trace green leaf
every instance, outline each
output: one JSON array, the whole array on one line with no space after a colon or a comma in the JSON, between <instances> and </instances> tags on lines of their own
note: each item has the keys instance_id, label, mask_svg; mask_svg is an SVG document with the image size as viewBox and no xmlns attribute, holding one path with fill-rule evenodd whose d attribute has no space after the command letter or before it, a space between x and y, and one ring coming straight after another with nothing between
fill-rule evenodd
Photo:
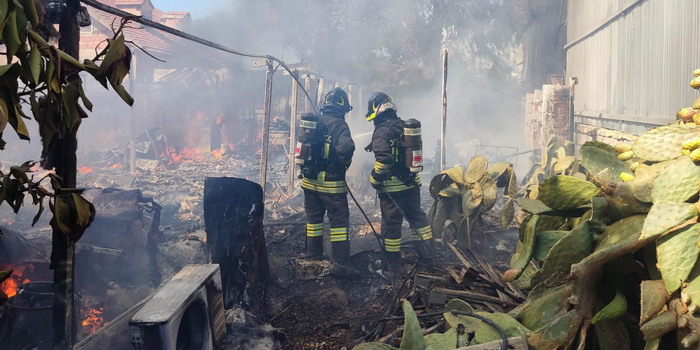
<instances>
[{"instance_id":1,"label":"green leaf","mask_svg":"<svg viewBox=\"0 0 700 350\"><path fill-rule=\"evenodd\" d=\"M677 290L689 275L697 260L700 249L696 246L700 237L700 224L695 224L671 233L660 238L657 242L657 257L658 261L657 266L661 273L668 292L672 293Z\"/></svg>"},{"instance_id":2,"label":"green leaf","mask_svg":"<svg viewBox=\"0 0 700 350\"><path fill-rule=\"evenodd\" d=\"M70 208L65 198L63 197L55 197L53 207L54 216L52 220L52 224L63 234L67 235L71 232L70 223L71 217L70 212Z\"/></svg>"},{"instance_id":3,"label":"green leaf","mask_svg":"<svg viewBox=\"0 0 700 350\"><path fill-rule=\"evenodd\" d=\"M83 227L87 227L91 223L94 218L94 208L91 203L86 200L79 194L74 193L72 194L77 214L77 224Z\"/></svg>"},{"instance_id":4,"label":"green leaf","mask_svg":"<svg viewBox=\"0 0 700 350\"><path fill-rule=\"evenodd\" d=\"M32 44L28 62L29 62L29 66L32 76L32 80L35 85L39 85L42 69L42 60L40 52L37 48L36 44Z\"/></svg>"},{"instance_id":5,"label":"green leaf","mask_svg":"<svg viewBox=\"0 0 700 350\"><path fill-rule=\"evenodd\" d=\"M531 331L525 327L512 317L503 313L479 313L480 315L485 317L492 321L502 328L508 337L514 337L523 336ZM482 344L502 339L497 330L492 326L482 321L476 328L475 337L477 344Z\"/></svg>"},{"instance_id":6,"label":"green leaf","mask_svg":"<svg viewBox=\"0 0 700 350\"><path fill-rule=\"evenodd\" d=\"M411 304L406 299L402 299L401 304L404 314L404 328L403 337L400 346L400 350L425 350L425 344L420 324Z\"/></svg>"},{"instance_id":7,"label":"green leaf","mask_svg":"<svg viewBox=\"0 0 700 350\"><path fill-rule=\"evenodd\" d=\"M66 112L66 115L64 115L64 123L66 127L70 130L72 130L81 123L81 117L78 111L77 106L78 100L80 96L78 87L71 83L67 83L69 84L64 85L62 99L63 97L63 106Z\"/></svg>"},{"instance_id":8,"label":"green leaf","mask_svg":"<svg viewBox=\"0 0 700 350\"><path fill-rule=\"evenodd\" d=\"M592 183L570 176L559 175L553 176L545 180L539 187L539 199L547 206L553 209L560 210L572 209L580 206L589 203L593 197L597 197L601 192L599 188Z\"/></svg>"},{"instance_id":9,"label":"green leaf","mask_svg":"<svg viewBox=\"0 0 700 350\"><path fill-rule=\"evenodd\" d=\"M9 59L16 54L22 43L20 39L18 28L17 13L15 8L9 9L9 12L5 24L2 37L7 49L7 55Z\"/></svg>"},{"instance_id":10,"label":"green leaf","mask_svg":"<svg viewBox=\"0 0 700 350\"><path fill-rule=\"evenodd\" d=\"M113 40L109 40L109 47L105 56L100 65L100 68L97 70L96 75L106 75L108 71L112 70L112 65L121 60L123 60L126 53L126 49L124 36L120 34L117 38Z\"/></svg>"},{"instance_id":11,"label":"green leaf","mask_svg":"<svg viewBox=\"0 0 700 350\"><path fill-rule=\"evenodd\" d=\"M623 294L616 290L616 294L612 301L609 303L602 309L595 314L591 321L594 325L600 321L610 319L614 319L620 317L626 313L628 307L626 298Z\"/></svg>"},{"instance_id":12,"label":"green leaf","mask_svg":"<svg viewBox=\"0 0 700 350\"><path fill-rule=\"evenodd\" d=\"M90 112L92 112L93 106L92 102L87 98L82 81L78 82L79 93L83 104Z\"/></svg>"},{"instance_id":13,"label":"green leaf","mask_svg":"<svg viewBox=\"0 0 700 350\"><path fill-rule=\"evenodd\" d=\"M118 86L113 86L114 89L122 99L125 102L130 106L133 106L134 100L126 90L123 85L116 85Z\"/></svg>"},{"instance_id":14,"label":"green leaf","mask_svg":"<svg viewBox=\"0 0 700 350\"><path fill-rule=\"evenodd\" d=\"M698 215L698 211L695 205L687 203L677 203L660 201L654 204L651 209L645 220L640 239L650 238L664 234L665 232L685 223Z\"/></svg>"},{"instance_id":15,"label":"green leaf","mask_svg":"<svg viewBox=\"0 0 700 350\"><path fill-rule=\"evenodd\" d=\"M22 4L24 9L24 12L33 26L35 26L39 23L39 19L36 7L34 1L35 0L23 0Z\"/></svg>"}]
</instances>

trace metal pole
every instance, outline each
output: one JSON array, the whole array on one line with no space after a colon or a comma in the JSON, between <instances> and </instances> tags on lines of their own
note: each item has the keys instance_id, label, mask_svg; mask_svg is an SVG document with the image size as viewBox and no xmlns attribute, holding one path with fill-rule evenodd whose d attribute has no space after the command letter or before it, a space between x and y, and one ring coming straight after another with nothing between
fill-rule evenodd
<instances>
[{"instance_id":1,"label":"metal pole","mask_svg":"<svg viewBox=\"0 0 700 350\"><path fill-rule=\"evenodd\" d=\"M297 110L298 102L298 85L292 77L292 83L290 101L290 107L291 111L290 116L290 129L289 152L288 186L288 194L293 194L295 178L295 166L294 159L296 147ZM296 75L296 69L291 73Z\"/></svg>"},{"instance_id":2,"label":"metal pole","mask_svg":"<svg viewBox=\"0 0 700 350\"><path fill-rule=\"evenodd\" d=\"M569 139L572 143L576 144L575 135L576 132L575 127L574 100L575 94L575 87L578 81L577 77L570 77L569 80Z\"/></svg>"},{"instance_id":3,"label":"metal pole","mask_svg":"<svg viewBox=\"0 0 700 350\"><path fill-rule=\"evenodd\" d=\"M321 106L323 104L325 79L323 77L319 77L318 79L317 92L317 100L316 104L317 106Z\"/></svg>"},{"instance_id":4,"label":"metal pole","mask_svg":"<svg viewBox=\"0 0 700 350\"><path fill-rule=\"evenodd\" d=\"M264 114L263 127L263 134L261 154L260 175L259 183L263 190L263 196L265 193L268 160L269 136L269 130L271 115L271 103L273 71L272 61L267 59L267 69L265 89Z\"/></svg>"},{"instance_id":5,"label":"metal pole","mask_svg":"<svg viewBox=\"0 0 700 350\"><path fill-rule=\"evenodd\" d=\"M130 136L129 149L130 153L129 160L129 168L131 174L136 174L136 130L135 113L135 109L133 106L130 111ZM132 71L129 75L129 79L130 91L131 96L135 96L134 85L134 75Z\"/></svg>"},{"instance_id":6,"label":"metal pole","mask_svg":"<svg viewBox=\"0 0 700 350\"><path fill-rule=\"evenodd\" d=\"M444 171L446 167L446 133L447 111L447 88L448 66L448 50L443 48L443 64L442 87L442 103L441 126L441 131L440 154L440 171Z\"/></svg>"},{"instance_id":7,"label":"metal pole","mask_svg":"<svg viewBox=\"0 0 700 350\"><path fill-rule=\"evenodd\" d=\"M310 75L308 74L306 74L304 78L304 82L305 86L304 87L306 91L310 93L310 84L311 86L310 79ZM307 113L310 111L310 105L311 101L309 99L305 99L304 106L304 112Z\"/></svg>"}]
</instances>

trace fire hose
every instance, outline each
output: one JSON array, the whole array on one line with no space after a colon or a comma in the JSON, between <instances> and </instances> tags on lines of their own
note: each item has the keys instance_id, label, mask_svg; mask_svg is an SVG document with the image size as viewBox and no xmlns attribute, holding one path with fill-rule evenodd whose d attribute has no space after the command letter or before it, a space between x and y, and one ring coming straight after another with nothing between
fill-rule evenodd
<instances>
[{"instance_id":1,"label":"fire hose","mask_svg":"<svg viewBox=\"0 0 700 350\"><path fill-rule=\"evenodd\" d=\"M381 250L386 260L387 257L383 242L382 241L382 237L377 232L373 226L371 221L357 200L347 184L346 183L346 188L352 199L368 223L374 235L377 240ZM419 240L423 246L426 251L432 255L432 250L430 249L422 238L419 232L408 218L405 213L398 205L396 201L391 196L388 192L384 192L401 214L406 220L413 231L419 236Z\"/></svg>"}]
</instances>

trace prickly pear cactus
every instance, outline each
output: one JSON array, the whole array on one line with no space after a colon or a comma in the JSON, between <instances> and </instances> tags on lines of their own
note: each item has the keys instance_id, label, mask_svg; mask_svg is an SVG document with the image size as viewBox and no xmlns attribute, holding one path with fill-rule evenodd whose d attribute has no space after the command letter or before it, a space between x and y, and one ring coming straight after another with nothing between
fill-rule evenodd
<instances>
[{"instance_id":1,"label":"prickly pear cactus","mask_svg":"<svg viewBox=\"0 0 700 350\"><path fill-rule=\"evenodd\" d=\"M581 160L581 165L584 167L591 177L595 176L606 169L610 170L611 174L615 179L619 179L622 173L631 171L625 163L609 152L598 147L586 146L582 146L580 150Z\"/></svg>"},{"instance_id":2,"label":"prickly pear cactus","mask_svg":"<svg viewBox=\"0 0 700 350\"><path fill-rule=\"evenodd\" d=\"M558 175L551 177L543 182L539 187L539 198L544 204L553 209L562 210L572 209L590 202L591 198L598 196L602 191L592 183L569 176Z\"/></svg>"},{"instance_id":3,"label":"prickly pear cactus","mask_svg":"<svg viewBox=\"0 0 700 350\"><path fill-rule=\"evenodd\" d=\"M696 165L688 156L683 156L671 162L653 179L650 191L650 197L652 202L666 201L682 203L687 201L694 196L700 191L700 166Z\"/></svg>"},{"instance_id":4,"label":"prickly pear cactus","mask_svg":"<svg viewBox=\"0 0 700 350\"><path fill-rule=\"evenodd\" d=\"M700 136L700 127L693 125L685 125L673 125L657 127L648 131L640 136L633 145L633 151L635 155L641 159L648 161L657 162L675 159L682 156L682 142L687 139Z\"/></svg>"}]
</instances>

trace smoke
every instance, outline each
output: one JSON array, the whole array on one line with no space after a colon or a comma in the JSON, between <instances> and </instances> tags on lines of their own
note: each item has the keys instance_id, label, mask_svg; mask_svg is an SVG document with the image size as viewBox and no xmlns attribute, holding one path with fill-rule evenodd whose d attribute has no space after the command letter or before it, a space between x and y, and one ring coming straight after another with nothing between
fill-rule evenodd
<instances>
[{"instance_id":1,"label":"smoke","mask_svg":"<svg viewBox=\"0 0 700 350\"><path fill-rule=\"evenodd\" d=\"M441 99L441 48L447 48L450 53L448 87L448 114L447 119L448 165L465 163L476 150L476 144L519 147L523 152L521 98L524 94L522 37L529 27L541 20L536 16L550 0L471 0L460 2L444 0L338 0L332 1L236 0L209 17L195 19L187 31L212 41L245 51L274 55L290 63L309 68L327 80L326 91L333 82L343 86L354 83L354 111L347 117L354 135L370 133L373 126L363 120L366 100L357 101L360 94L364 100L374 91L385 91L395 100L401 117L418 119L423 123L425 156L433 156L440 135ZM178 45L174 56L163 57L167 63L158 62L135 50L138 59L135 70L147 66L160 71L159 79L173 72L173 76L152 83L153 72L135 77L130 89L136 100L134 109L127 108L112 91L106 91L86 76L87 92L96 106L90 118L84 122L79 135L81 157L86 158L89 151L126 146L132 132L137 134L152 127L164 128L173 142L181 142L193 127L208 127L218 115L231 115L234 124L261 108L264 92L264 68L254 68L252 59L222 53L196 44ZM273 95L273 114L288 118L289 107L284 98L289 97L291 82L279 69L275 75ZM19 146L13 158L37 159L41 149L36 130L31 130L34 138L29 147ZM369 136L355 140L360 150L369 140ZM198 113L205 115L205 121L196 121ZM0 152L2 159L8 158L8 152ZM9 147L18 142L9 137Z\"/></svg>"}]
</instances>

